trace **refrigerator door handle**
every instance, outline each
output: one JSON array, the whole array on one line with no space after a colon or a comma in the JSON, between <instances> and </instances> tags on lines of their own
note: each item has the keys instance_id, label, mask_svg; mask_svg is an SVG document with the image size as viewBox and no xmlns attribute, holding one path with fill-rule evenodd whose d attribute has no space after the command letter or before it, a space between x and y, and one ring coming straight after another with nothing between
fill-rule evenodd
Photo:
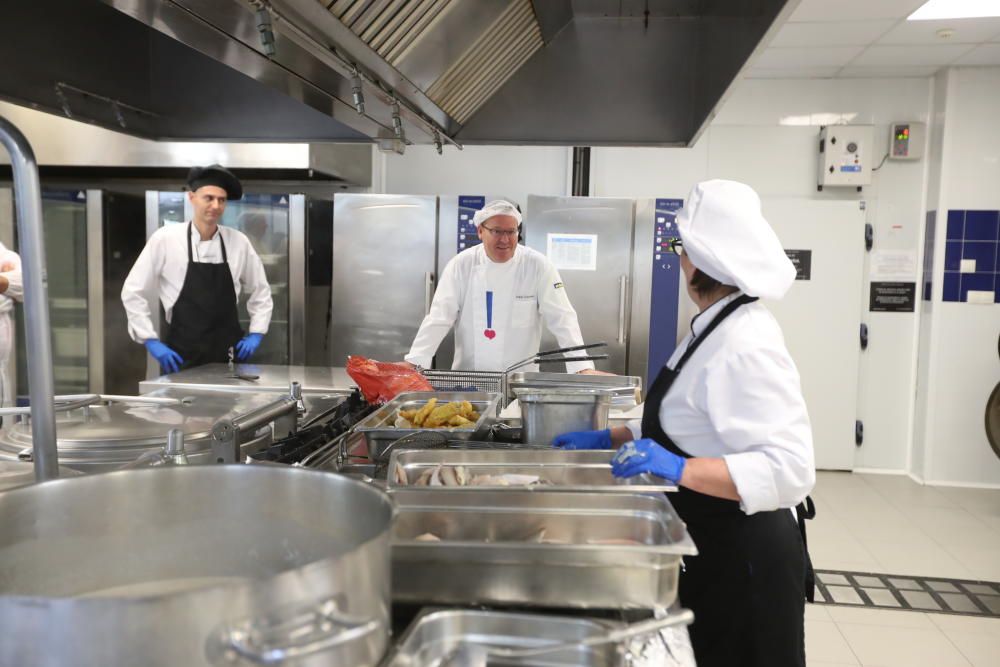
<instances>
[{"instance_id":1,"label":"refrigerator door handle","mask_svg":"<svg viewBox=\"0 0 1000 667\"><path fill-rule=\"evenodd\" d=\"M619 302L618 331L618 344L625 344L626 316L626 305L627 295L628 277L624 274L619 277L619 289L620 287Z\"/></svg>"},{"instance_id":2,"label":"refrigerator door handle","mask_svg":"<svg viewBox=\"0 0 1000 667\"><path fill-rule=\"evenodd\" d=\"M425 272L425 316L429 314L433 298L435 278L433 272Z\"/></svg>"}]
</instances>

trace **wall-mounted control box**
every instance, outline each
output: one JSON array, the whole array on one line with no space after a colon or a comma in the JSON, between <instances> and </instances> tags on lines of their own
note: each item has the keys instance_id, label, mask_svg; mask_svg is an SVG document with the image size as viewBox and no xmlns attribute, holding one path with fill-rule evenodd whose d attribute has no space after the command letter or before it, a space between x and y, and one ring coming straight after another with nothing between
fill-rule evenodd
<instances>
[{"instance_id":1,"label":"wall-mounted control box","mask_svg":"<svg viewBox=\"0 0 1000 667\"><path fill-rule=\"evenodd\" d=\"M839 186L859 187L871 184L871 172L875 158L873 147L873 125L835 125L821 128L818 144L819 149L818 172L818 186L821 191L824 187Z\"/></svg>"},{"instance_id":2,"label":"wall-mounted control box","mask_svg":"<svg viewBox=\"0 0 1000 667\"><path fill-rule=\"evenodd\" d=\"M889 151L889 160L917 160L923 157L924 148L926 137L926 124L917 122L895 122L890 124Z\"/></svg>"}]
</instances>

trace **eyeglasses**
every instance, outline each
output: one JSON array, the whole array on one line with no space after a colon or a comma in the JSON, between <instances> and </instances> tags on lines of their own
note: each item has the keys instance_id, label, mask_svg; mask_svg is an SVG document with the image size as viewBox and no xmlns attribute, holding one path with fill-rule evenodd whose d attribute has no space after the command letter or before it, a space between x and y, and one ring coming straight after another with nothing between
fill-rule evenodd
<instances>
[{"instance_id":1,"label":"eyeglasses","mask_svg":"<svg viewBox=\"0 0 1000 667\"><path fill-rule=\"evenodd\" d=\"M667 247L668 252L673 253L677 255L683 255L683 244L681 238L674 237L666 239Z\"/></svg>"},{"instance_id":2,"label":"eyeglasses","mask_svg":"<svg viewBox=\"0 0 1000 667\"><path fill-rule=\"evenodd\" d=\"M511 239L516 237L519 233L519 229L509 230L502 230L488 227L484 224L480 224L481 228L491 233L494 238L504 238Z\"/></svg>"}]
</instances>

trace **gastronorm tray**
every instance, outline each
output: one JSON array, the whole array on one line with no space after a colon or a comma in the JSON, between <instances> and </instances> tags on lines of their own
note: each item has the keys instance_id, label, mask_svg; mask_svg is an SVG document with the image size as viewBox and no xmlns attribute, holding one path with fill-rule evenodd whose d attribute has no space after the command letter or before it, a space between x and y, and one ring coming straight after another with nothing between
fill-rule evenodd
<instances>
[{"instance_id":1,"label":"gastronorm tray","mask_svg":"<svg viewBox=\"0 0 1000 667\"><path fill-rule=\"evenodd\" d=\"M452 439L471 439L475 437L485 437L496 417L500 394L493 392L471 392L450 391L446 392L404 392L376 410L353 428L356 432L363 433L368 443L368 455L374 459L379 457L384 449L391 443L405 436L423 432L437 432L445 434ZM456 427L427 429L423 428L398 428L394 426L398 411L420 406L435 397L442 404L454 401L469 401L481 416L472 427Z\"/></svg>"},{"instance_id":2,"label":"gastronorm tray","mask_svg":"<svg viewBox=\"0 0 1000 667\"><path fill-rule=\"evenodd\" d=\"M542 372L511 372L507 379L507 402L516 398L515 390L524 389L587 389L608 391L612 394L611 405L616 408L630 408L641 402L642 388L642 378L637 376L575 374Z\"/></svg>"},{"instance_id":3,"label":"gastronorm tray","mask_svg":"<svg viewBox=\"0 0 1000 667\"><path fill-rule=\"evenodd\" d=\"M497 604L573 608L640 608L669 607L675 599L681 557L698 552L685 527L665 495L637 493L551 493L520 490L471 490L462 494L444 493L432 488L397 488L390 491L398 510L392 533L392 590L393 600L434 604Z\"/></svg>"},{"instance_id":4,"label":"gastronorm tray","mask_svg":"<svg viewBox=\"0 0 1000 667\"><path fill-rule=\"evenodd\" d=\"M599 491L618 492L627 491L672 492L677 490L676 486L661 478L646 474L628 478L615 478L611 472L612 450L508 449L484 450L445 450L441 449L396 450L390 455L387 479L389 488L413 486L424 472L440 466L453 468L462 467L470 478L478 476L524 475L539 478L541 483L529 485L482 485L433 487L458 492L487 488L503 489L520 488L549 491Z\"/></svg>"},{"instance_id":5,"label":"gastronorm tray","mask_svg":"<svg viewBox=\"0 0 1000 667\"><path fill-rule=\"evenodd\" d=\"M472 641L493 646L516 648L536 647L547 643L577 642L586 638L605 634L619 624L612 622L573 617L495 611L448 609L430 609L421 612L410 625L382 664L382 667L436 667L463 642ZM503 663L520 667L618 667L624 664L624 657L620 645L605 644L598 646L555 651L537 656Z\"/></svg>"}]
</instances>

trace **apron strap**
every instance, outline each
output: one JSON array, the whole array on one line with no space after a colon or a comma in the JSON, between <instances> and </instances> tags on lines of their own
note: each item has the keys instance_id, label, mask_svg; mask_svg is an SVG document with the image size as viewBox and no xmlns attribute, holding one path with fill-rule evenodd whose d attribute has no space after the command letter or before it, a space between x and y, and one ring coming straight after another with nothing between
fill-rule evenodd
<instances>
[{"instance_id":1,"label":"apron strap","mask_svg":"<svg viewBox=\"0 0 1000 667\"><path fill-rule=\"evenodd\" d=\"M807 601L811 603L815 602L815 573L808 550L806 526L805 521L814 519L816 515L816 509L813 501L810 496L807 496L804 501L795 507L796 517L798 526L802 540L805 557L806 574L805 585L805 597Z\"/></svg>"},{"instance_id":2,"label":"apron strap","mask_svg":"<svg viewBox=\"0 0 1000 667\"><path fill-rule=\"evenodd\" d=\"M722 323L730 314L742 305L751 303L757 301L759 297L752 297L744 294L727 304L707 326L701 334L695 337L675 366L673 370L678 373L701 344L718 325Z\"/></svg>"},{"instance_id":3,"label":"apron strap","mask_svg":"<svg viewBox=\"0 0 1000 667\"><path fill-rule=\"evenodd\" d=\"M189 222L187 237L187 251L189 264L193 262L192 247L191 239L193 222ZM219 236L223 264L228 264L227 252L221 231L217 226L217 233Z\"/></svg>"}]
</instances>

